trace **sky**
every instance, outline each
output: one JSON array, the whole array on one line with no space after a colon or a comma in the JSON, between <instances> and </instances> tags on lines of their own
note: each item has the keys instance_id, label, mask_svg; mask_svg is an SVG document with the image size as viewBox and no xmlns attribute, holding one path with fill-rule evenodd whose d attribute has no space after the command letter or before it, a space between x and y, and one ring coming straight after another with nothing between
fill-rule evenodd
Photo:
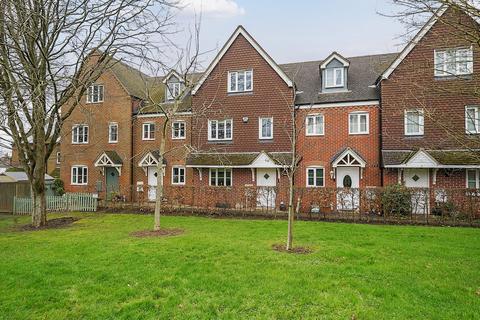
<instances>
[{"instance_id":1,"label":"sky","mask_svg":"<svg viewBox=\"0 0 480 320\"><path fill-rule=\"evenodd\" d=\"M184 8L177 16L177 20L183 31L188 29L195 17L195 13L201 12L200 48L202 52L211 51L203 60L207 61L212 58L225 42L238 25L243 25L246 29L273 58L278 63L283 63L314 60L320 60L328 56L334 50L347 57L369 54L399 52L406 41L401 36L406 28L394 18L381 16L378 12L385 13L393 13L399 9L388 0L299 0L293 1L275 0L180 0ZM182 43L184 34L180 33L173 40L178 43Z\"/></svg>"}]
</instances>

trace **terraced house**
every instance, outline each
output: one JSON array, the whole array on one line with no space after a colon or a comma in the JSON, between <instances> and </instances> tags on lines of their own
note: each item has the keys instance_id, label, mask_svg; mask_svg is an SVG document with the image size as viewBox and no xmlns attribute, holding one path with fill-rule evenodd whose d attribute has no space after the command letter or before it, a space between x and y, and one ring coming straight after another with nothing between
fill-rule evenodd
<instances>
[{"instance_id":1,"label":"terraced house","mask_svg":"<svg viewBox=\"0 0 480 320\"><path fill-rule=\"evenodd\" d=\"M245 195L245 187L256 190L254 200L259 207L277 207L286 202L287 171L293 159L292 140L295 135L298 168L295 174L295 185L306 189L339 188L351 189L377 187L400 182L410 187L433 188L480 188L480 158L476 148L479 131L479 98L473 93L479 85L477 47L463 35L455 31L447 21L476 24L469 16L449 9L441 9L442 20L433 17L401 53L346 57L338 51L314 61L278 64L241 25L236 29L203 73L190 75L186 79L174 71L161 78L150 77L120 62L98 80L89 90L82 107L76 110L65 126L61 149L62 154L61 175L69 191L87 190L101 193L105 198L112 194L128 200L154 200L160 135L165 119L156 107L148 104L147 87L160 103L169 104L181 92L181 107L168 126L167 144L170 150L163 164L165 168L164 185L175 191L170 194L191 192L194 187L210 187L217 191L237 189L237 194ZM346 209L357 207L359 199L351 198ZM232 194L230 200L240 202Z\"/></svg>"}]
</instances>

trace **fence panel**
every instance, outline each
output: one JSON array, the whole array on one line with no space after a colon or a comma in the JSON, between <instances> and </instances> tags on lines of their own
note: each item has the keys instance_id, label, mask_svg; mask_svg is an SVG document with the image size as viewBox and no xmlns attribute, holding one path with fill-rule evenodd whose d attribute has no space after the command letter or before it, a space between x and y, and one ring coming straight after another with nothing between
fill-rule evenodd
<instances>
[{"instance_id":1,"label":"fence panel","mask_svg":"<svg viewBox=\"0 0 480 320\"><path fill-rule=\"evenodd\" d=\"M92 194L80 193L68 193L62 196L47 196L46 201L47 211L51 212L54 211L69 211L92 212L97 211L97 199ZM28 215L32 213L33 207L33 200L30 198L24 198L14 197L13 204L13 213L16 215Z\"/></svg>"}]
</instances>

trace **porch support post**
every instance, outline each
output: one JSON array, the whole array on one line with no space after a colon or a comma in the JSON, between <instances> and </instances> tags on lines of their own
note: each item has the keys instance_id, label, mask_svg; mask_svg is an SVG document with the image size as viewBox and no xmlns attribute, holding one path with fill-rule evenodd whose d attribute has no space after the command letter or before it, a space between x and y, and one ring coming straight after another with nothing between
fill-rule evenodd
<instances>
[{"instance_id":1,"label":"porch support post","mask_svg":"<svg viewBox=\"0 0 480 320\"><path fill-rule=\"evenodd\" d=\"M251 168L252 180L252 182L255 182L255 168Z\"/></svg>"},{"instance_id":2,"label":"porch support post","mask_svg":"<svg viewBox=\"0 0 480 320\"><path fill-rule=\"evenodd\" d=\"M196 168L199 174L199 179L201 182L203 177L202 176L202 168Z\"/></svg>"},{"instance_id":3,"label":"porch support post","mask_svg":"<svg viewBox=\"0 0 480 320\"><path fill-rule=\"evenodd\" d=\"M433 170L433 180L432 178L433 182L432 180L433 185L436 185L437 179L437 175L438 169L436 168L434 169Z\"/></svg>"},{"instance_id":4,"label":"porch support post","mask_svg":"<svg viewBox=\"0 0 480 320\"><path fill-rule=\"evenodd\" d=\"M402 184L402 179L403 169L399 168L398 171L398 184Z\"/></svg>"},{"instance_id":5,"label":"porch support post","mask_svg":"<svg viewBox=\"0 0 480 320\"><path fill-rule=\"evenodd\" d=\"M280 182L280 169L279 168L275 169L277 170L277 181Z\"/></svg>"}]
</instances>

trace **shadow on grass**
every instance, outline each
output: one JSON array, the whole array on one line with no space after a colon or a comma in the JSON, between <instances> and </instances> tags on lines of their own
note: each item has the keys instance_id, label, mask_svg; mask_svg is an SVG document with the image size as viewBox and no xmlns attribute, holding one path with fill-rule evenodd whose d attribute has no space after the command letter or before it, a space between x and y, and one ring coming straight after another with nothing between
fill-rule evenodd
<instances>
[{"instance_id":1,"label":"shadow on grass","mask_svg":"<svg viewBox=\"0 0 480 320\"><path fill-rule=\"evenodd\" d=\"M139 238L156 237L167 237L179 235L184 233L185 231L182 229L173 229L175 228L170 229L164 228L166 229L161 229L157 231L150 230L146 230L138 231L130 233L131 236Z\"/></svg>"},{"instance_id":2,"label":"shadow on grass","mask_svg":"<svg viewBox=\"0 0 480 320\"><path fill-rule=\"evenodd\" d=\"M294 254L309 254L313 253L313 250L311 248L305 247L295 247L290 250L287 250L285 244L273 244L272 247L273 250L280 252L282 252Z\"/></svg>"}]
</instances>

